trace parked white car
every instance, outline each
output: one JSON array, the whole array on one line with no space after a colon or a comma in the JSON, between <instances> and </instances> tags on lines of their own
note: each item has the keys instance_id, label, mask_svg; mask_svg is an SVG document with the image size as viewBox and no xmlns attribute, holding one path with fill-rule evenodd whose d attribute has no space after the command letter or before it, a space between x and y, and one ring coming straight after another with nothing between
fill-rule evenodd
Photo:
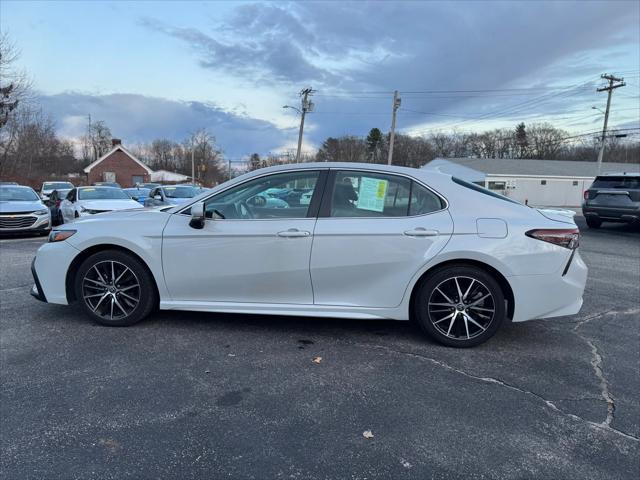
<instances>
[{"instance_id":1,"label":"parked white car","mask_svg":"<svg viewBox=\"0 0 640 480\"><path fill-rule=\"evenodd\" d=\"M49 233L51 226L51 217L49 209L33 189L25 186L5 184L0 186L0 234L15 233L35 233L44 235Z\"/></svg>"},{"instance_id":2,"label":"parked white car","mask_svg":"<svg viewBox=\"0 0 640 480\"><path fill-rule=\"evenodd\" d=\"M75 188L71 182L65 181L52 181L50 182L44 182L41 187L40 195L43 200L48 200L49 196L54 190L69 189Z\"/></svg>"},{"instance_id":3,"label":"parked white car","mask_svg":"<svg viewBox=\"0 0 640 480\"><path fill-rule=\"evenodd\" d=\"M132 325L156 309L340 317L345 318L415 320L424 331L443 344L458 347L474 346L492 337L503 323L576 314L580 309L588 270L578 251L579 232L571 217L542 212L448 175L422 170L369 164L323 163L272 167L245 174L166 211L148 210L107 213L55 229L37 254L33 266L35 282L32 294L41 300L58 304L78 302L90 317L103 325ZM309 205L275 209L262 202L249 201L271 188L293 187L302 183L314 191Z\"/></svg>"},{"instance_id":4,"label":"parked white car","mask_svg":"<svg viewBox=\"0 0 640 480\"><path fill-rule=\"evenodd\" d=\"M81 217L118 210L141 208L140 204L134 200L121 189L113 187L93 186L88 187L83 187L73 188L61 202L59 207L64 223L71 222Z\"/></svg>"}]
</instances>

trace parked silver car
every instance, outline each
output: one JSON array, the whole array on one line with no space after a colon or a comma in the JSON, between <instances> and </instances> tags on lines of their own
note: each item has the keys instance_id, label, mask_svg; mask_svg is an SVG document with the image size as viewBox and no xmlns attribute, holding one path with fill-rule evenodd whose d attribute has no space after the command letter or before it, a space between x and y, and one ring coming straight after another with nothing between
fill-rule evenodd
<instances>
[{"instance_id":1,"label":"parked silver car","mask_svg":"<svg viewBox=\"0 0 640 480\"><path fill-rule=\"evenodd\" d=\"M29 233L48 234L51 228L51 221L50 210L43 202L36 192L32 188L24 186L4 185L0 185L0 234L15 233Z\"/></svg>"}]
</instances>

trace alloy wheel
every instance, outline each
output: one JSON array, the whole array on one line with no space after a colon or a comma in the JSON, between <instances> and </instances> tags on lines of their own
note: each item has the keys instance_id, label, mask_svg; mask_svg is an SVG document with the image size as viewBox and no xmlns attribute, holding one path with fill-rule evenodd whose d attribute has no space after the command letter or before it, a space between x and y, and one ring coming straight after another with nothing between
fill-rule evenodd
<instances>
[{"instance_id":1,"label":"alloy wheel","mask_svg":"<svg viewBox=\"0 0 640 480\"><path fill-rule=\"evenodd\" d=\"M486 331L494 318L496 310L495 301L489 289L481 282L474 278L463 276L453 276L439 283L433 290L428 301L428 309L429 319L432 324L442 335L455 340L470 340L480 335Z\"/></svg>"},{"instance_id":2,"label":"alloy wheel","mask_svg":"<svg viewBox=\"0 0 640 480\"><path fill-rule=\"evenodd\" d=\"M82 281L82 292L83 298L88 307L97 315L106 320L119 320L128 317L136 308L140 302L141 289L139 280L133 271L123 263L116 261L109 260L96 263L87 271Z\"/></svg>"}]
</instances>

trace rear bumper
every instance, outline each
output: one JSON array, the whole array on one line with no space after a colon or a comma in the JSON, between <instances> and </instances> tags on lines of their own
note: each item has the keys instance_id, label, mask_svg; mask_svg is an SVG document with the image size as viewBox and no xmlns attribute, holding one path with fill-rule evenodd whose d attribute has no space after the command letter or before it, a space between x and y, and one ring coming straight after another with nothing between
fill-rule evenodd
<instances>
[{"instance_id":1,"label":"rear bumper","mask_svg":"<svg viewBox=\"0 0 640 480\"><path fill-rule=\"evenodd\" d=\"M507 278L513 290L515 304L513 321L517 322L541 318L546 318L578 314L583 302L583 294L587 279L588 269L577 250L567 268L564 264L560 270L551 274L514 276Z\"/></svg>"},{"instance_id":2,"label":"rear bumper","mask_svg":"<svg viewBox=\"0 0 640 480\"><path fill-rule=\"evenodd\" d=\"M582 210L584 216L590 218L595 218L604 221L623 222L632 223L640 221L640 208L625 208L615 207L591 206L583 205Z\"/></svg>"}]
</instances>

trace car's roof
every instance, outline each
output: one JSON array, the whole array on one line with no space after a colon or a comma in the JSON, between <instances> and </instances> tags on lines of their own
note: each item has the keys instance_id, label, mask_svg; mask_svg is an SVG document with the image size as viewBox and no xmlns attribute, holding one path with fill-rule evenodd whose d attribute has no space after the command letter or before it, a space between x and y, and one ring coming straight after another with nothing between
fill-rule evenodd
<instances>
[{"instance_id":1,"label":"car's roof","mask_svg":"<svg viewBox=\"0 0 640 480\"><path fill-rule=\"evenodd\" d=\"M120 188L108 185L94 185L92 186L84 186L76 187L79 189L122 189Z\"/></svg>"},{"instance_id":2,"label":"car's roof","mask_svg":"<svg viewBox=\"0 0 640 480\"><path fill-rule=\"evenodd\" d=\"M598 177L622 177L620 176L627 177L636 177L640 176L640 173L630 172L617 172L619 173L613 172L606 172L608 173L599 174Z\"/></svg>"},{"instance_id":3,"label":"car's roof","mask_svg":"<svg viewBox=\"0 0 640 480\"><path fill-rule=\"evenodd\" d=\"M9 188L16 189L16 188L33 190L31 187L22 185L14 184L0 184L0 188Z\"/></svg>"}]
</instances>

